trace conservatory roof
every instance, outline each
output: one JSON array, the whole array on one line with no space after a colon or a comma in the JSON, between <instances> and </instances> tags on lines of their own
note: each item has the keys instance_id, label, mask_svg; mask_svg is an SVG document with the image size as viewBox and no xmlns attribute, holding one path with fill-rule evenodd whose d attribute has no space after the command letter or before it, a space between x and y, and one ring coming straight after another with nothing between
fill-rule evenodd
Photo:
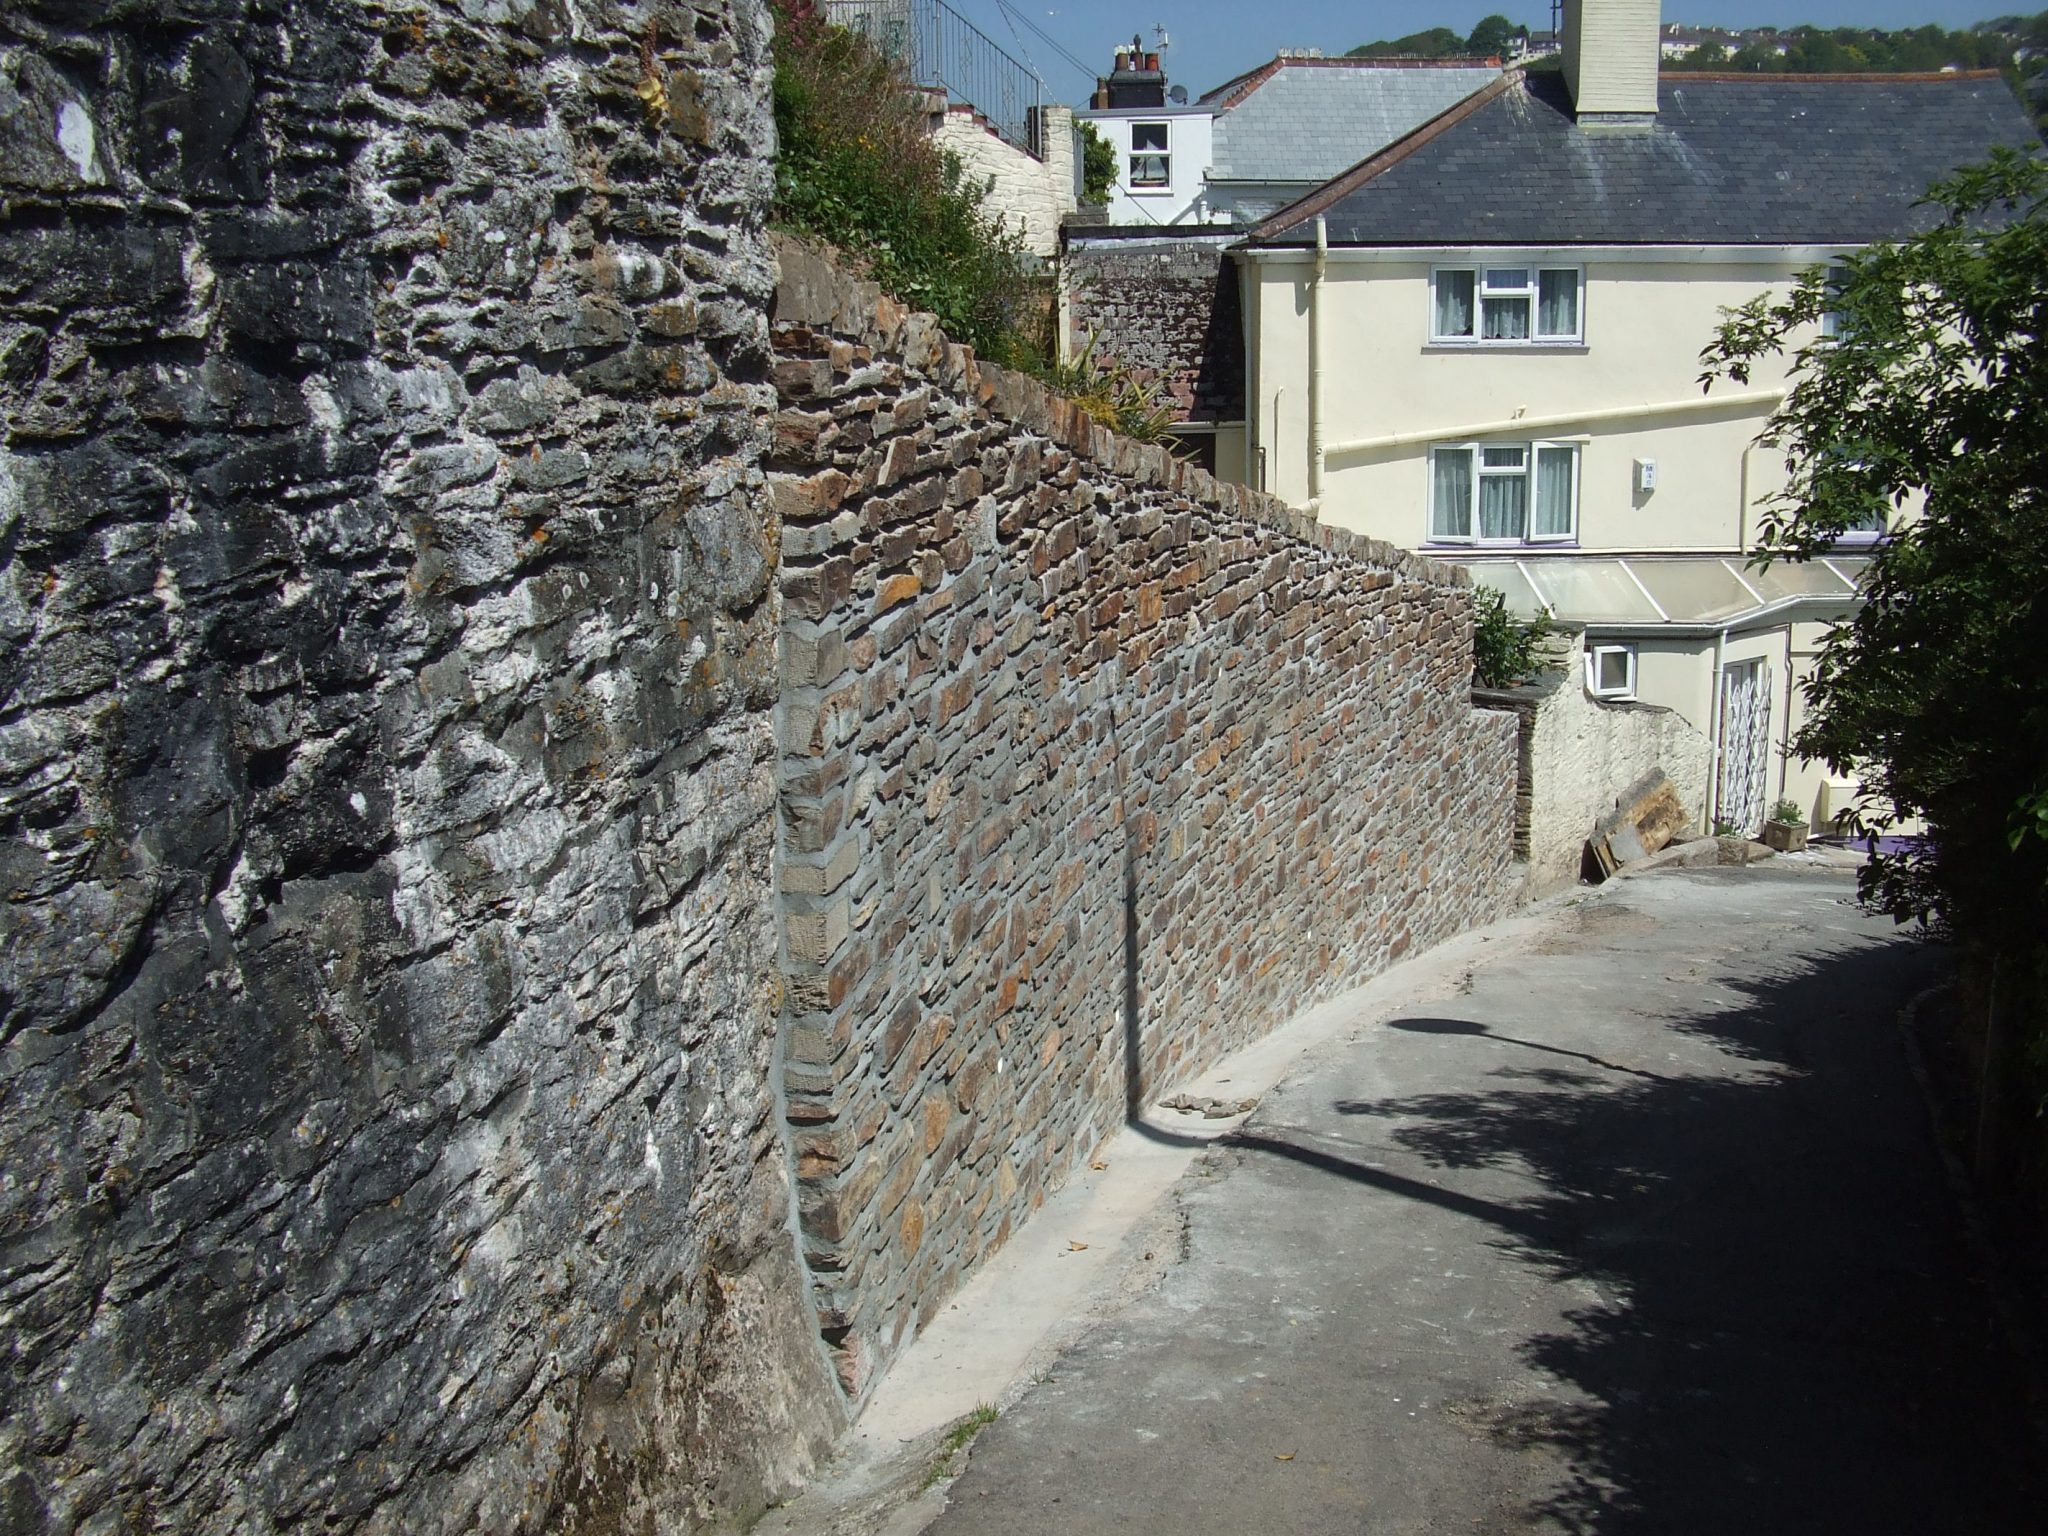
<instances>
[{"instance_id":1,"label":"conservatory roof","mask_svg":"<svg viewBox=\"0 0 2048 1536\"><path fill-rule=\"evenodd\" d=\"M1855 602L1870 558L1862 554L1834 554L1807 562L1775 561L1764 570L1748 568L1740 558L1711 555L1572 556L1508 555L1459 560L1478 582L1503 592L1510 610L1526 618L1538 615L1591 627L1650 631L1733 630L1775 618L1789 610L1816 606L1839 607Z\"/></svg>"}]
</instances>

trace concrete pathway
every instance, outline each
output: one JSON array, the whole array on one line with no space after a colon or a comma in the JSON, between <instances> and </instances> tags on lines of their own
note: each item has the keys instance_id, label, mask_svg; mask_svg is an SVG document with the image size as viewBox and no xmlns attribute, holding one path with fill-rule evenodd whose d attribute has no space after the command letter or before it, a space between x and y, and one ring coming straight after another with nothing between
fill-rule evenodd
<instances>
[{"instance_id":1,"label":"concrete pathway","mask_svg":"<svg viewBox=\"0 0 2048 1536\"><path fill-rule=\"evenodd\" d=\"M1841 873L1770 867L1670 872L1621 882L1522 924L1522 940L1482 951L1462 991L1333 1036L1227 1140L1195 1158L1126 1278L1126 1296L981 1435L931 1530L943 1536L1007 1533L1562 1532L1766 1536L1770 1533L2017 1533L2045 1528L2023 1479L2038 1457L1893 1024L1899 1008L1937 974L1939 957L1856 910Z\"/></svg>"}]
</instances>

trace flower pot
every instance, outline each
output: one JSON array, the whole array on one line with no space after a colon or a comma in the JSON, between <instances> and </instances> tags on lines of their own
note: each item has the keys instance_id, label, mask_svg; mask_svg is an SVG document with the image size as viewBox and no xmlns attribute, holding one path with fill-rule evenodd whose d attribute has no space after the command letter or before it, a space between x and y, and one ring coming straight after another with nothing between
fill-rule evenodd
<instances>
[{"instance_id":1,"label":"flower pot","mask_svg":"<svg viewBox=\"0 0 2048 1536\"><path fill-rule=\"evenodd\" d=\"M1807 846L1809 831L1807 824L1766 821L1762 829L1762 841L1777 852L1803 851Z\"/></svg>"}]
</instances>

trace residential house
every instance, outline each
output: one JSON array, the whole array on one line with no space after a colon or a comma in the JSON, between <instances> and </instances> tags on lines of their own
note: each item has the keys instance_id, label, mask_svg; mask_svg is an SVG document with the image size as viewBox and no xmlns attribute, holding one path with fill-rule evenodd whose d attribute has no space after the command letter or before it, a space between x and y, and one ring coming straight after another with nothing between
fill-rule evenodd
<instances>
[{"instance_id":1,"label":"residential house","mask_svg":"<svg viewBox=\"0 0 2048 1536\"><path fill-rule=\"evenodd\" d=\"M1660 39L1660 54L1663 59L1673 61L1683 59L1700 47L1718 45L1731 54L1742 46L1743 38L1738 34L1722 28L1696 28L1678 24L1668 24L1662 28Z\"/></svg>"},{"instance_id":2,"label":"residential house","mask_svg":"<svg viewBox=\"0 0 2048 1536\"><path fill-rule=\"evenodd\" d=\"M1145 51L1135 37L1130 47L1117 49L1112 74L1099 78L1088 108L1076 112L1076 121L1092 126L1115 150L1118 169L1107 210L1109 223L1163 226L1209 223L1204 184L1212 156L1215 111L1207 105L1190 105L1185 87L1170 86L1158 51Z\"/></svg>"},{"instance_id":3,"label":"residential house","mask_svg":"<svg viewBox=\"0 0 2048 1536\"><path fill-rule=\"evenodd\" d=\"M1072 347L1087 345L1156 381L1174 416L1181 451L1225 479L1244 480L1243 336L1237 277L1223 251L1249 226L1502 76L1498 60L1388 61L1282 54L1187 104L1176 105L1158 56L1134 46L1118 53L1116 72L1099 82L1096 107L1078 114L1117 145L1120 174L1106 225L1070 225L1060 267L1064 329Z\"/></svg>"},{"instance_id":4,"label":"residential house","mask_svg":"<svg viewBox=\"0 0 2048 1536\"><path fill-rule=\"evenodd\" d=\"M1701 391L1699 358L1723 311L1858 247L1925 227L1936 215L1919 202L1932 179L2001 145L2038 145L2030 120L1996 74L1802 77L1660 74L1655 0L1571 0L1561 70L1516 70L1259 226L1239 250L1247 344L1245 465L1251 482L1318 511L1325 520L1465 564L1517 605L1584 626L1590 690L1675 707L1712 739L1717 771L1687 798L1748 829L1782 796L1825 819L1850 791L1787 750L1801 713L1797 691L1828 625L1853 611L1863 555L1854 539L1825 562L1746 569L1764 502L1785 483L1783 461L1754 441L1784 391L1782 372Z\"/></svg>"},{"instance_id":5,"label":"residential house","mask_svg":"<svg viewBox=\"0 0 2048 1536\"><path fill-rule=\"evenodd\" d=\"M1134 47L1118 51L1115 71L1099 81L1091 106L1075 114L1110 140L1117 153L1118 176L1107 211L1110 224L1148 227L1249 226L1492 82L1502 74L1499 60L1371 60L1286 52L1190 102L1184 90L1170 85L1158 54Z\"/></svg>"}]
</instances>

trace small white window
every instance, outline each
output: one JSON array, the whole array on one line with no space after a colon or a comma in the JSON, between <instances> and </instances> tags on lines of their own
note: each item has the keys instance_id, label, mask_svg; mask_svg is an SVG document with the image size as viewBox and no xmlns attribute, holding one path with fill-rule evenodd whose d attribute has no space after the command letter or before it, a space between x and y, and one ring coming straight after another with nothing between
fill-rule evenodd
<instances>
[{"instance_id":1,"label":"small white window","mask_svg":"<svg viewBox=\"0 0 2048 1536\"><path fill-rule=\"evenodd\" d=\"M1169 187L1170 181L1169 125L1165 122L1134 122L1131 128L1131 148L1128 183L1131 188L1159 189Z\"/></svg>"},{"instance_id":2,"label":"small white window","mask_svg":"<svg viewBox=\"0 0 2048 1536\"><path fill-rule=\"evenodd\" d=\"M1588 690L1596 697L1607 699L1631 699L1635 696L1637 651L1634 645L1597 645L1589 648L1586 654Z\"/></svg>"},{"instance_id":3,"label":"small white window","mask_svg":"<svg viewBox=\"0 0 2048 1536\"><path fill-rule=\"evenodd\" d=\"M1839 339L1844 333L1844 318L1832 308L1823 311L1820 318L1820 334L1823 339L1831 341ZM1831 303L1848 281L1848 268L1840 263L1830 263L1827 269L1825 287Z\"/></svg>"},{"instance_id":4,"label":"small white window","mask_svg":"<svg viewBox=\"0 0 2048 1536\"><path fill-rule=\"evenodd\" d=\"M1507 544L1570 542L1575 538L1579 473L1577 444L1537 443L1440 445L1432 450L1429 536L1432 541Z\"/></svg>"},{"instance_id":5,"label":"small white window","mask_svg":"<svg viewBox=\"0 0 2048 1536\"><path fill-rule=\"evenodd\" d=\"M1576 343L1583 338L1581 294L1583 275L1579 268L1523 266L1441 267L1432 270L1431 340L1497 346Z\"/></svg>"}]
</instances>

